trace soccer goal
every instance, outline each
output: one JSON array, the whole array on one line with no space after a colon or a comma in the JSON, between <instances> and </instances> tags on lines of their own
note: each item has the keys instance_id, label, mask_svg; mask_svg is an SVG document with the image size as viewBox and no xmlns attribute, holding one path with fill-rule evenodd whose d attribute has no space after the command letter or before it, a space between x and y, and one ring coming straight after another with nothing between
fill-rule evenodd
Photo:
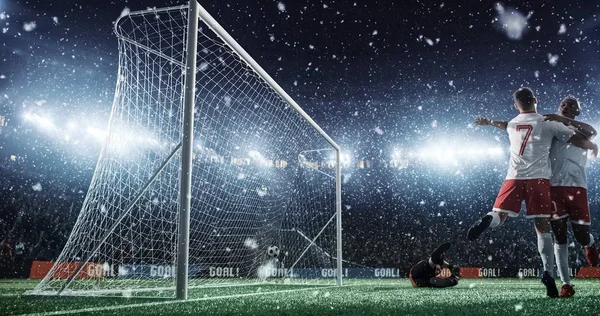
<instances>
[{"instance_id":1,"label":"soccer goal","mask_svg":"<svg viewBox=\"0 0 600 316\"><path fill-rule=\"evenodd\" d=\"M188 291L210 287L253 285L273 283L279 286L299 284L318 284L341 285L341 273L322 273L322 271L342 271L340 148L216 21L194 0L189 5L127 13L116 21L115 30L119 45L119 62L117 82L108 131L84 204L71 234L61 254L45 277L30 294L67 295L108 295L188 298Z\"/></svg>"}]
</instances>

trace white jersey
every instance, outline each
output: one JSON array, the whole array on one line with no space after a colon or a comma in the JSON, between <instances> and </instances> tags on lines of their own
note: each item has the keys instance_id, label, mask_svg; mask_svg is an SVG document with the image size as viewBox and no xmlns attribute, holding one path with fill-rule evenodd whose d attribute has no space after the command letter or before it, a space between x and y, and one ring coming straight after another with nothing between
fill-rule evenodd
<instances>
[{"instance_id":1,"label":"white jersey","mask_svg":"<svg viewBox=\"0 0 600 316\"><path fill-rule=\"evenodd\" d=\"M549 159L550 148L554 139L561 142L567 142L574 132L563 124L558 122L544 121L541 114L533 112L534 113L521 113L507 124L507 131L509 135L510 145L510 157L509 166L506 179L516 179L520 180L533 179L550 179L551 175L551 169Z\"/></svg>"},{"instance_id":2,"label":"white jersey","mask_svg":"<svg viewBox=\"0 0 600 316\"><path fill-rule=\"evenodd\" d=\"M587 161L587 150L565 143L554 140L550 151L551 167L552 172L551 183L552 186L581 187L587 189L587 180L585 168Z\"/></svg>"}]
</instances>

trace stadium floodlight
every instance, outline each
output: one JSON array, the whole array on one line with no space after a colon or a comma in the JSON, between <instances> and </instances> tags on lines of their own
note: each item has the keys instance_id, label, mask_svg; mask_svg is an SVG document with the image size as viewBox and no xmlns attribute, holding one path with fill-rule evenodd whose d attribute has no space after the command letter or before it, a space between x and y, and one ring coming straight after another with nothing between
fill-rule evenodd
<instances>
[{"instance_id":1,"label":"stadium floodlight","mask_svg":"<svg viewBox=\"0 0 600 316\"><path fill-rule=\"evenodd\" d=\"M351 166L352 162L352 154L348 151L346 150L340 153L340 158L341 164L343 167L347 167Z\"/></svg>"},{"instance_id":2,"label":"stadium floodlight","mask_svg":"<svg viewBox=\"0 0 600 316\"><path fill-rule=\"evenodd\" d=\"M434 162L440 165L445 166L457 165L459 161L479 161L493 158L493 159L501 157L505 154L505 150L498 146L493 146L468 143L466 144L458 143L451 146L435 143L437 144L429 144L416 151L412 151L406 154L407 157L414 158L424 162ZM392 160L397 160L401 156L400 151L395 150L392 155Z\"/></svg>"},{"instance_id":3,"label":"stadium floodlight","mask_svg":"<svg viewBox=\"0 0 600 316\"><path fill-rule=\"evenodd\" d=\"M490 156L495 157L501 156L506 152L500 147L493 147L487 149L487 152Z\"/></svg>"},{"instance_id":4,"label":"stadium floodlight","mask_svg":"<svg viewBox=\"0 0 600 316\"><path fill-rule=\"evenodd\" d=\"M51 130L55 129L55 126L50 117L48 117L41 115L37 113L31 113L27 112L23 116L25 120L30 121L31 121L38 127L45 130Z\"/></svg>"},{"instance_id":5,"label":"stadium floodlight","mask_svg":"<svg viewBox=\"0 0 600 316\"><path fill-rule=\"evenodd\" d=\"M93 127L88 127L87 129L87 133L89 134L95 139L101 142L103 142L108 134L107 131L103 130Z\"/></svg>"},{"instance_id":6,"label":"stadium floodlight","mask_svg":"<svg viewBox=\"0 0 600 316\"><path fill-rule=\"evenodd\" d=\"M283 284L308 283L341 284L341 273L328 280L309 280L317 269L341 269L341 149L200 5L191 0L190 5L126 13L114 25L119 44L119 64L116 89L108 130L92 181L75 226L60 256L46 276L30 293L57 295L113 295L187 298L188 288L223 285L261 284L259 273L275 263L276 275L287 279ZM250 156L287 162L280 168L265 169L261 164L238 163L236 159L246 159ZM283 257L266 256L266 249L280 249ZM335 157L335 168L325 166L332 153ZM92 135L105 137L98 131L89 129ZM289 231L301 231L303 235L296 234Z\"/></svg>"},{"instance_id":7,"label":"stadium floodlight","mask_svg":"<svg viewBox=\"0 0 600 316\"><path fill-rule=\"evenodd\" d=\"M77 124L77 123L73 121L69 121L67 125L67 128L70 130L76 130L78 125Z\"/></svg>"},{"instance_id":8,"label":"stadium floodlight","mask_svg":"<svg viewBox=\"0 0 600 316\"><path fill-rule=\"evenodd\" d=\"M269 166L269 160L266 158L259 152L255 150L250 150L248 153L249 157L256 163L259 165L264 166Z\"/></svg>"}]
</instances>

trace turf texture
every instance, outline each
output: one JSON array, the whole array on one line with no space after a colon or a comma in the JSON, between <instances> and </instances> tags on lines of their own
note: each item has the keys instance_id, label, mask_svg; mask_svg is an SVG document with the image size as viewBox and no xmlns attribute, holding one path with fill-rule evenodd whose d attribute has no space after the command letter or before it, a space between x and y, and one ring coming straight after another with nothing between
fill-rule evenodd
<instances>
[{"instance_id":1,"label":"turf texture","mask_svg":"<svg viewBox=\"0 0 600 316\"><path fill-rule=\"evenodd\" d=\"M455 288L443 289L412 288L406 279L386 280L368 279L356 280L346 279L342 287L328 286L292 285L269 283L247 286L204 289L191 289L188 302L169 299L145 299L126 297L79 297L25 296L21 294L37 285L37 281L19 280L0 280L0 315L19 315L24 314L47 315L124 315L130 316L143 315L462 315L541 315L546 316L561 315L600 315L600 280L574 280L576 294L573 298L546 298L544 286L535 279L462 279Z\"/></svg>"}]
</instances>

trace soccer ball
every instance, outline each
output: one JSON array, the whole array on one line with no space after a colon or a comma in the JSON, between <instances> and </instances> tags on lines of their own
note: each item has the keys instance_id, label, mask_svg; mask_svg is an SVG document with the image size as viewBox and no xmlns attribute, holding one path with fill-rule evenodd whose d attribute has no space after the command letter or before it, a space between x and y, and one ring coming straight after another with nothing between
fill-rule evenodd
<instances>
[{"instance_id":1,"label":"soccer ball","mask_svg":"<svg viewBox=\"0 0 600 316\"><path fill-rule=\"evenodd\" d=\"M269 246L266 252L269 257L276 258L278 257L280 253L280 249L276 246Z\"/></svg>"}]
</instances>

